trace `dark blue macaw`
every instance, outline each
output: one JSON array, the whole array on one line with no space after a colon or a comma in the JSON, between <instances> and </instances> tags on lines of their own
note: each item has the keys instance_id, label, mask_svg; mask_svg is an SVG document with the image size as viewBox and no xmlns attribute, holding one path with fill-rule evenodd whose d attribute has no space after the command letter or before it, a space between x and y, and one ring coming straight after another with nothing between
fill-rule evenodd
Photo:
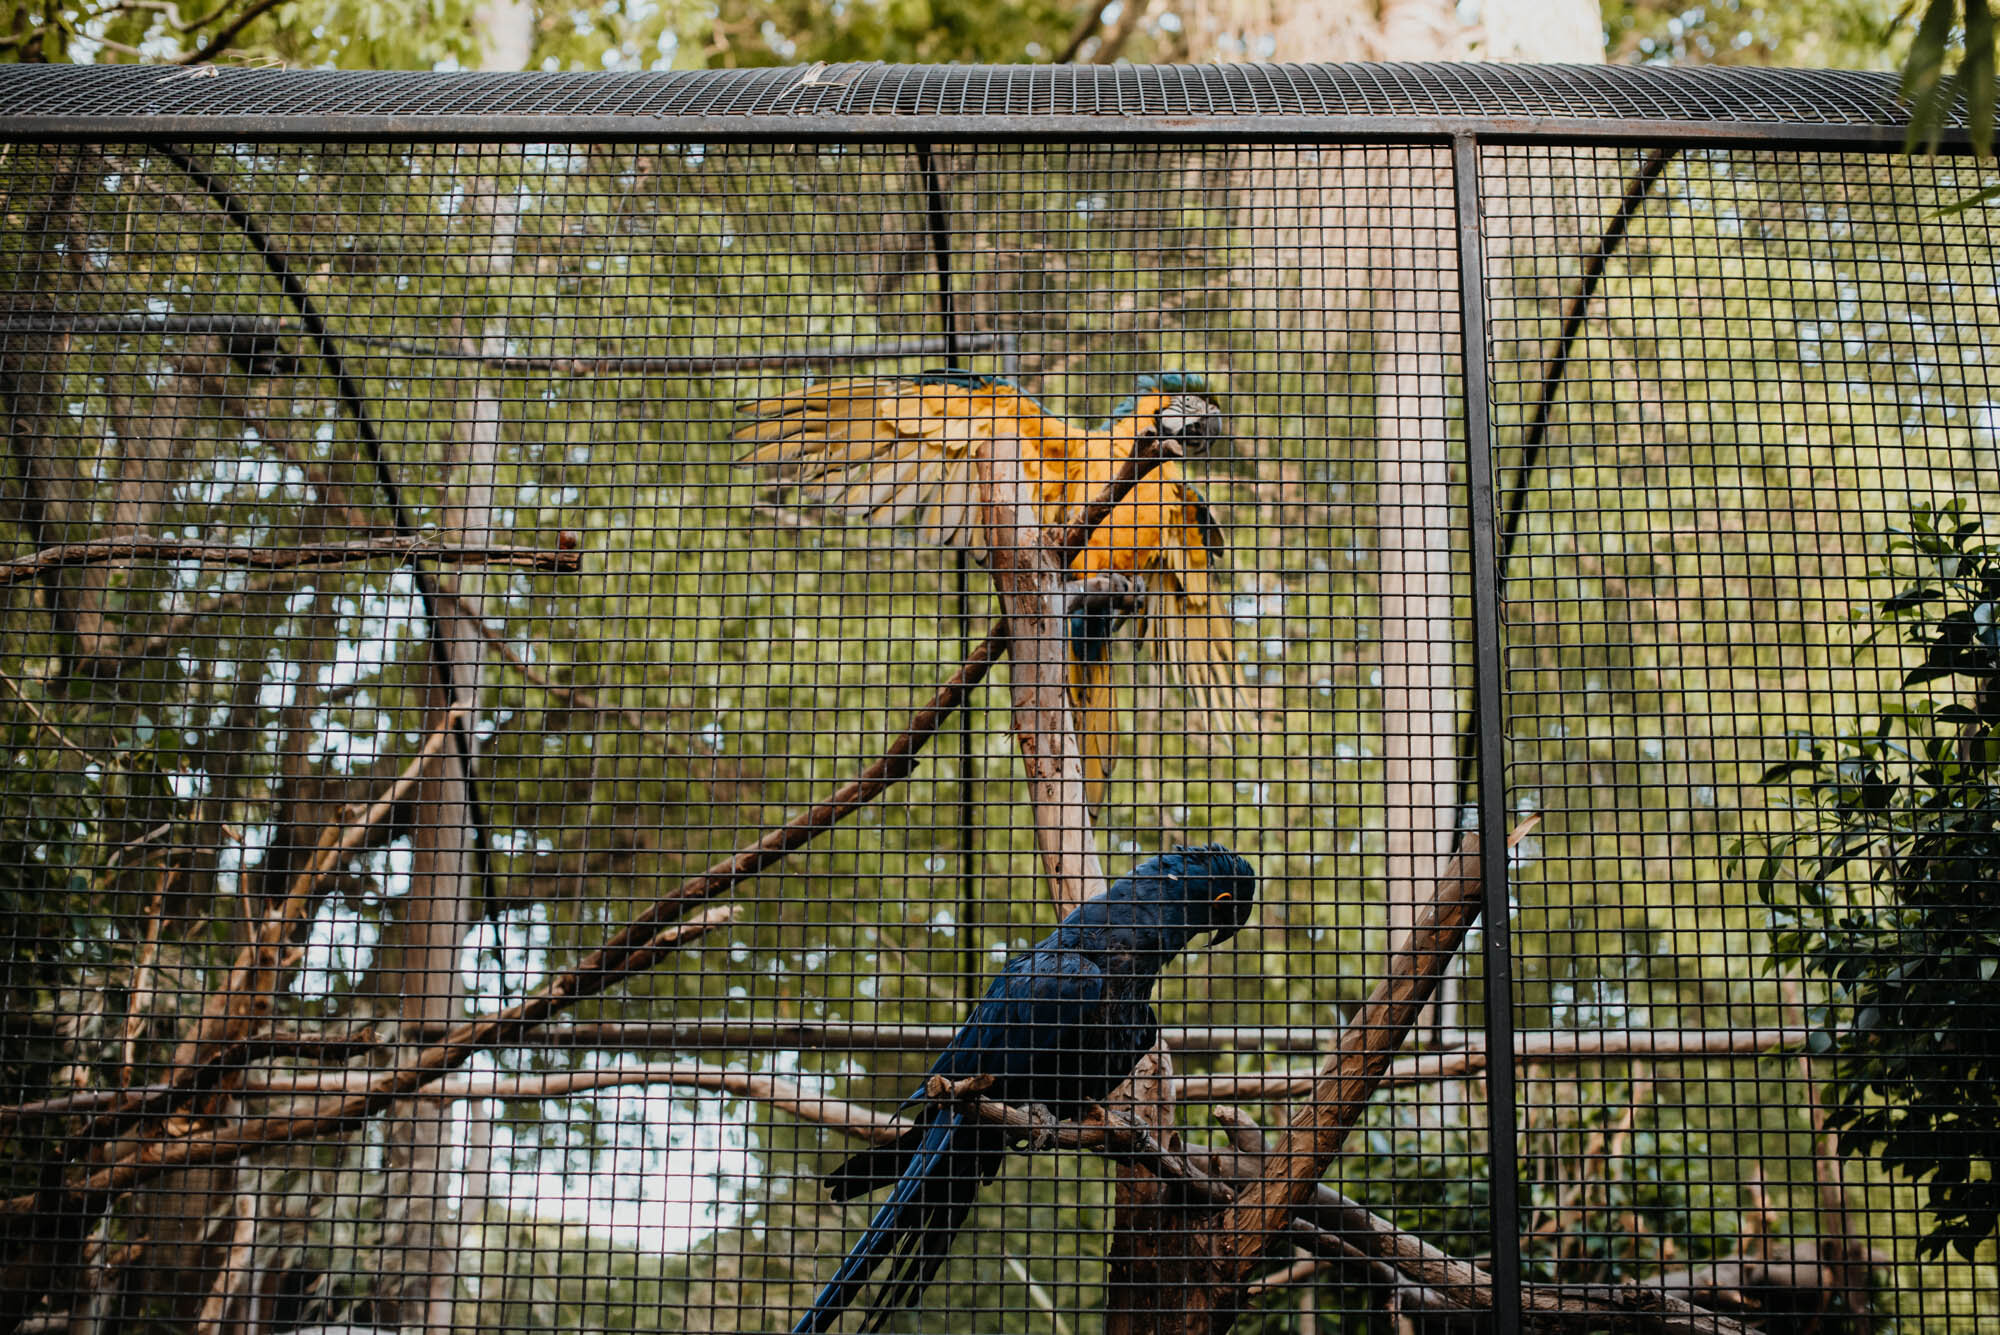
<instances>
[{"instance_id":1,"label":"dark blue macaw","mask_svg":"<svg viewBox=\"0 0 2000 1335\"><path fill-rule=\"evenodd\" d=\"M1010 960L926 1074L957 1082L981 1075L993 1078L981 1096L1006 1104L1041 1107L1063 1119L1078 1119L1125 1081L1158 1036L1158 1019L1149 1000L1160 971L1203 932L1216 944L1235 934L1252 912L1256 882L1250 865L1220 845L1181 848L1145 862L1106 891L1079 906L1027 952ZM895 1143L855 1154L827 1177L831 1197L845 1201L895 1183L868 1228L794 1329L794 1335L827 1331L855 1301L880 1265L893 1259L864 1330L878 1332L896 1310L913 1303L941 1267L980 1190L998 1174L1014 1132L970 1117L962 1102L931 1100L922 1084L905 1102L916 1124Z\"/></svg>"}]
</instances>

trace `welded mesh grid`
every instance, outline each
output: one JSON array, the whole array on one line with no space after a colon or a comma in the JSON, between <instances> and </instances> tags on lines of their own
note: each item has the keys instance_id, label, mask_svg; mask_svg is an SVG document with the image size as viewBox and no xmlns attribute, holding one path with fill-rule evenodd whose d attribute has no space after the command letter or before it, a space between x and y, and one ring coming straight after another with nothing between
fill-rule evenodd
<instances>
[{"instance_id":1,"label":"welded mesh grid","mask_svg":"<svg viewBox=\"0 0 2000 1335\"><path fill-rule=\"evenodd\" d=\"M1837 126L1868 131L1895 131L1904 117L1893 73L1737 67L1413 63L999 66L914 66L861 61L809 66L700 71L456 73L446 78L420 71L280 70L222 67L205 76L141 66L62 67L23 65L0 71L0 103L12 115L52 118L177 118L181 134L190 121L253 122L299 133L320 118L340 119L353 134L369 120L400 119L390 133L408 135L412 122L456 121L456 138L508 130L523 117L630 119L648 136L677 134L676 119L727 131L730 117L800 117L794 128L810 134L819 116L1101 118L1112 133L1121 117L1246 117L1227 129L1256 133L1255 117L1298 116L1374 118L1410 117L1518 118L1690 123L1732 127ZM1946 128L1961 131L1967 123L1962 102L1951 107Z\"/></svg>"},{"instance_id":2,"label":"welded mesh grid","mask_svg":"<svg viewBox=\"0 0 2000 1335\"><path fill-rule=\"evenodd\" d=\"M1210 737L1153 669L1128 676L1124 750L1097 825L1112 875L1177 842L1222 841L1259 859L1265 927L1162 985L1181 1074L1224 1078L1303 1063L1367 983L1386 918L1369 884L1380 625L1353 573L1385 559L1362 521L1373 479L1358 292L1393 271L1426 328L1405 430L1461 452L1450 413L1450 191L1439 154L939 151L937 232L921 159L908 149L669 148L314 150L261 146L188 155L114 149L17 155L15 192L61 219L16 233L19 321L146 312L161 335L21 334L11 355L15 417L38 460L13 551L131 533L269 549L396 529L379 475L263 260L202 180L223 185L324 312L416 531L581 558L578 573L441 571L429 596L393 560L296 579L173 563L65 571L16 595L9 667L89 761L22 712L23 805L63 829L9 857L24 882L66 871L91 908L68 930L104 959L55 969L31 1001L76 1049L62 1075L22 1075L22 1099L165 1080L249 917L279 905L328 821L350 820L428 740L455 765L430 645L477 669L475 795L436 783L361 826L355 855L309 893L265 1023L354 1047L332 1077L355 1085L416 1055L385 1042L528 994L677 883L830 792L880 754L995 616L989 580L900 525L834 521L737 462L737 403L805 384L798 367L727 364L676 375L628 358L750 358L902 340L924 358L809 366L813 378L923 369L955 320L967 370L1008 372L1064 417L1102 419L1145 371L1204 371L1229 408L1234 458L1190 465L1228 536L1215 610L1242 646L1242 714ZM121 1303L125 1318L195 1322L254 1303L257 1275L292 1276L287 1321L405 1324L416 1292L478 1325L569 1324L612 1302L650 1328L786 1326L866 1212L829 1207L811 1177L855 1142L781 1109L823 1095L858 1103L821 1120L886 1117L928 1058L890 1025L948 1034L967 989L1051 922L1002 696L992 687L911 780L727 900L735 919L575 1018L616 1029L504 1044L454 1077L513 1098L381 1115L342 1152L252 1160L193 1213L262 1220L232 1248L191 1243L160 1267L153 1216L188 1214L186 1188L155 1178L117 1213L102 1243L138 1251L75 1301ZM1076 1155L1018 1160L978 1213L933 1299L998 1330L1100 1302L1107 1167ZM1423 579L1449 622L1462 489L1441 472L1408 505L1447 503ZM1453 626L1429 628L1447 680L1414 725L1457 737ZM325 1051L260 1063L222 1052L234 1082L298 1081ZM621 1061L644 1066L618 1093L537 1097ZM283 335L181 333L175 320L263 318ZM632 1279L586 1281L582 1239L618 1250ZM263 1095L227 1110L253 1129L284 1109ZM1240 282L1261 293L1337 292L1329 301L1243 301ZM1471 1190L1475 1163L1463 1148L1436 1169ZM449 885L446 922L403 923ZM939 296L940 234L953 278L950 318Z\"/></svg>"},{"instance_id":3,"label":"welded mesh grid","mask_svg":"<svg viewBox=\"0 0 2000 1335\"><path fill-rule=\"evenodd\" d=\"M643 908L827 795L886 750L998 613L991 583L914 526L850 517L739 463L739 403L852 377L955 363L1017 380L1048 413L1097 423L1150 371L1199 372L1228 415L1230 447L1187 466L1227 536L1217 592L1241 664L1241 710L1211 733L1158 666L1115 650L1122 756L1094 823L1113 876L1187 841L1222 840L1260 872L1259 913L1232 942L1189 951L1158 992L1178 1074L1181 1125L1196 1149L1225 1146L1210 1108L1238 1104L1274 1135L1311 1065L1380 976L1401 897L1470 818L1471 615L1453 159L1442 147L486 146L15 149L7 160L9 558L108 536L281 551L300 543L398 540L398 520L318 348L243 220L311 296L348 368L411 526L435 542L535 552L544 570L427 564L429 592L395 556L303 572L245 570L183 556L70 568L8 587L6 790L16 1201L56 1144L72 1182L131 1157L136 1136L225 1144L328 1110L303 1085L357 1090L432 1061L420 1047L448 1023L510 1004L557 980ZM1639 1282L1713 1261L1765 1259L1828 1230L1810 1211L1814 1164L1796 1024L1767 979L1753 897L1722 863L1750 782L1785 746L1786 644L1830 656L1889 508L1850 481L1709 508L1761 522L1710 546L1699 499L1684 531L1672 471L1823 425L1722 374L1794 352L1805 315L1772 304L1830 284L1844 347L1920 283L1907 238L1935 228L1879 160L1711 154L1669 160L1612 261L1507 570L1507 807L1544 823L1514 855L1523 1275L1536 1282ZM316 1325L603 1329L787 1329L858 1237L873 1203L831 1204L817 1177L862 1143L833 1127L893 1111L963 1015L968 992L1053 922L1000 669L909 778L790 858L715 900L728 920L534 1032L486 1036L440 1090L222 1167L149 1175L100 1218L101 1202L63 1195L13 1216L40 1219L51 1277L11 1289L30 1321L273 1331ZM1102 1258L1154 1234L1118 1225L1112 1166L1071 1150L1013 1156L980 1202L909 1329L1062 1330L1095 1323L1110 1299L1174 1304L1192 1296L1188 1274ZM1483 160L1502 499L1560 317L1643 155L1490 149ZM1477 1259L1490 1245L1493 1157L1479 1064L1397 1072L1329 1180L1401 1228ZM1984 1268L1912 1266L1910 1206L1854 1181L1854 1235L1883 1253L1884 1312L1969 1328L1994 1317ZM82 1115L188 1068L198 1014L229 993L249 924L301 887L308 893L273 972L234 991L271 1000L208 1054L220 1087L197 1098L157 1096L134 1126ZM1244 1326L1371 1328L1423 1297L1376 1266L1338 1264L1261 1296ZM1675 635L1634 658L1628 536L1693 533L1670 597ZM1667 1038L1792 1026L1771 1055L1580 1064L1560 1050L1660 1030ZM1479 1046L1482 938L1419 1039ZM1636 481L1581 474L1582 427L1629 436ZM1729 580L1790 590L1794 636L1727 605ZM436 677L442 653L467 700L473 793L452 782L459 744ZM1976 332L1961 311L1945 344L1968 354L1941 373L1976 412ZM1631 683L1700 672L1705 695L1647 711ZM1863 439L1851 392L1823 424L1881 452L1906 443ZM1844 296L1829 244L1851 247L1870 287ZM312 878L310 856L329 830L357 845ZM1852 191L1859 224L1825 222L1821 194ZM392 791L394 777L428 746L426 782Z\"/></svg>"}]
</instances>

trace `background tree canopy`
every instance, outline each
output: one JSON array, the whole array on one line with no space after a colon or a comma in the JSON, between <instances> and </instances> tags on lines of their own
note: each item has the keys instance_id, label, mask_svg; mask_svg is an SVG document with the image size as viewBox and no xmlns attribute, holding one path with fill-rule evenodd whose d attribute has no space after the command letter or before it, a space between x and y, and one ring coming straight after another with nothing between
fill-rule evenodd
<instances>
[{"instance_id":1,"label":"background tree canopy","mask_svg":"<svg viewBox=\"0 0 2000 1335\"><path fill-rule=\"evenodd\" d=\"M1188 17L1203 4L1143 3L1136 10L1117 0L778 0L608 0L592 5L535 4L530 67L574 70L714 67L855 60L1039 63L1070 53L1086 60L1176 61L1189 58ZM425 69L475 63L484 6L477 0L226 0L177 6L142 0L23 0L0 15L0 59L59 61L175 61L194 55L240 62L280 62L291 67ZM1752 3L1742 0L1692 5L1672 0L1606 0L1604 20L1611 60L1879 68L1902 58L1916 32L1890 0L1833 0L1809 5Z\"/></svg>"}]
</instances>

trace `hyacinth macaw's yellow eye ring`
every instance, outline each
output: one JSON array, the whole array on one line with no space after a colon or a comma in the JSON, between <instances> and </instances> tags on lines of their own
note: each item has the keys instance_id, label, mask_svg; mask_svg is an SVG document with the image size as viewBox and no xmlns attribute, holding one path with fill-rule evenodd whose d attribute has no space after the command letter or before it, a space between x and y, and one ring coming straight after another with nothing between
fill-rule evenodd
<instances>
[{"instance_id":1,"label":"hyacinth macaw's yellow eye ring","mask_svg":"<svg viewBox=\"0 0 2000 1335\"><path fill-rule=\"evenodd\" d=\"M1233 899L1233 893L1225 891L1215 895L1213 902L1219 902Z\"/></svg>"}]
</instances>

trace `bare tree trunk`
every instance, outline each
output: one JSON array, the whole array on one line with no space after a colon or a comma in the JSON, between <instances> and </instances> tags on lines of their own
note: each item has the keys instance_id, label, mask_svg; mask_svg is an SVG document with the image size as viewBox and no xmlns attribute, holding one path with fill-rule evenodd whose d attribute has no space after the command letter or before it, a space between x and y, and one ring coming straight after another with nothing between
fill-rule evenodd
<instances>
[{"instance_id":1,"label":"bare tree trunk","mask_svg":"<svg viewBox=\"0 0 2000 1335\"><path fill-rule=\"evenodd\" d=\"M535 7L526 0L481 0L474 11L480 46L478 68L489 71L510 71L526 69L532 57L536 15Z\"/></svg>"},{"instance_id":2,"label":"bare tree trunk","mask_svg":"<svg viewBox=\"0 0 2000 1335\"><path fill-rule=\"evenodd\" d=\"M1462 512L1452 505L1450 373L1458 277L1449 168L1433 156L1414 153L1406 163L1369 164L1367 230L1390 241L1370 258L1375 290L1390 294L1376 310L1375 334L1381 708L1388 961L1407 953L1441 875L1457 823L1456 750L1465 705L1456 686L1459 635L1452 617L1452 558ZM1436 60L1464 56L1471 38L1487 55L1511 59L1602 60L1601 19L1592 0L1550 0L1531 9L1520 0L1487 0L1484 42L1466 31L1453 0L1358 0L1317 5L1286 5L1274 0L1200 0L1187 18L1194 58L1239 58L1268 40L1269 58L1280 60ZM1349 245L1360 230L1336 208L1304 211L1293 222L1302 245ZM1440 1042L1459 1042L1458 969L1444 974L1421 1024ZM1355 293L1326 287L1316 294L1330 309L1311 313L1301 291L1301 326L1332 332L1349 320ZM1343 200L1337 179L1312 190L1302 165L1297 196ZM1465 1102L1447 1086L1439 1090L1438 1110ZM1323 256L1300 271L1330 270Z\"/></svg>"},{"instance_id":3,"label":"bare tree trunk","mask_svg":"<svg viewBox=\"0 0 2000 1335\"><path fill-rule=\"evenodd\" d=\"M467 768L476 757L447 746L435 771L418 787L410 895L394 957L384 961L384 975L400 985L399 1027L411 1059L422 1048L424 1031L456 1021L461 1002L460 955L481 895L477 840ZM435 1100L412 1100L397 1106L389 1118L389 1176L384 1214L384 1271L376 1323L437 1335L451 1332L460 1255L459 1210L450 1188L456 1144L454 1104ZM454 596L436 599L435 617L450 685L434 683L427 707L427 729L449 728L454 709L468 722L456 735L469 753L485 642L480 630L483 575L462 571L453 587L450 577L438 575L439 586ZM458 503L444 518L460 541L491 541L492 487L500 437L501 407L496 387L483 371L474 372L454 454L459 481ZM511 271L518 223L517 202L491 178L481 177L474 186L476 204L491 223L485 269L489 279L504 279ZM479 351L488 358L504 352L505 324L497 321L482 334ZM473 1165L470 1177L484 1181L485 1165Z\"/></svg>"}]
</instances>

